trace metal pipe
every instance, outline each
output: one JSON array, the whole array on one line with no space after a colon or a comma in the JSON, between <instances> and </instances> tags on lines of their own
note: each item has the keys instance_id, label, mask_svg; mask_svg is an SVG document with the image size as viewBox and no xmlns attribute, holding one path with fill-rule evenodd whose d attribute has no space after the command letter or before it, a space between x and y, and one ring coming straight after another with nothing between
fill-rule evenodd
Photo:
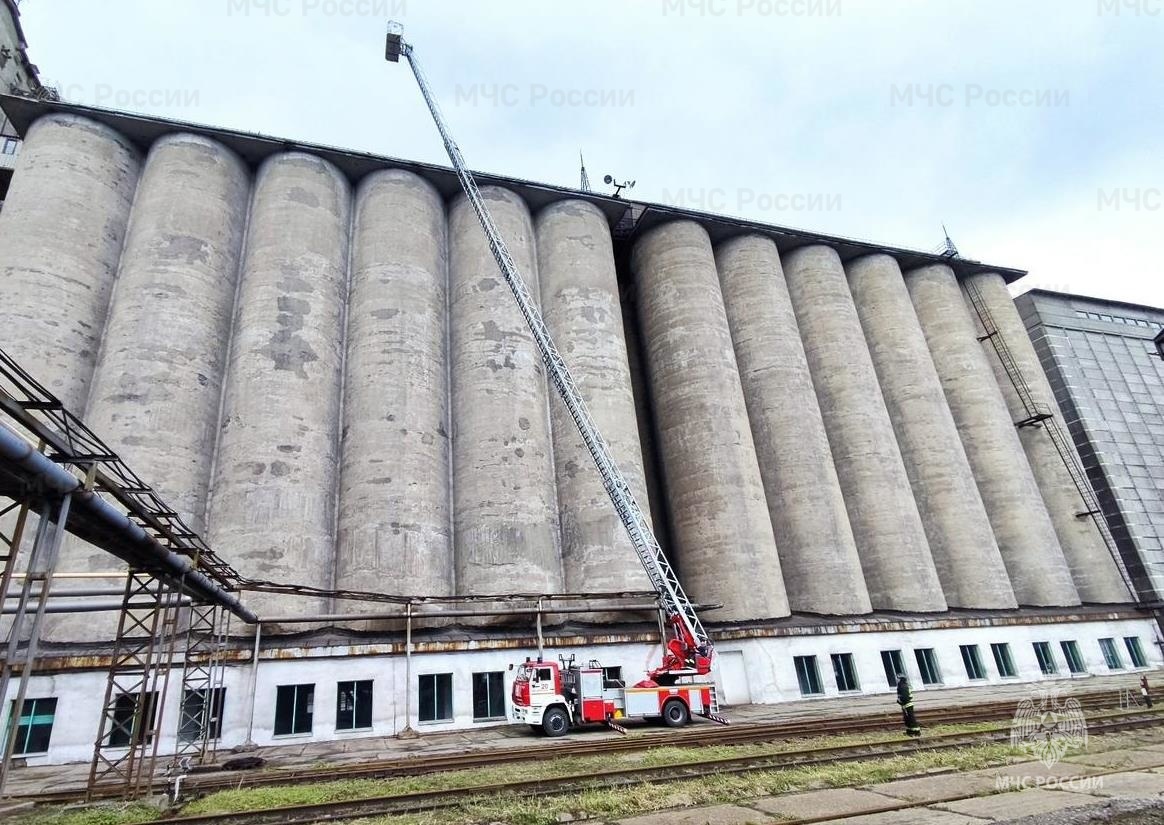
<instances>
[{"instance_id":1,"label":"metal pipe","mask_svg":"<svg viewBox=\"0 0 1164 825\"><path fill-rule=\"evenodd\" d=\"M406 637L405 650L406 668L405 701L405 715L406 723L401 733L411 730L411 695L412 673L412 662L411 658L412 648L412 605L408 604L406 608Z\"/></svg>"},{"instance_id":2,"label":"metal pipe","mask_svg":"<svg viewBox=\"0 0 1164 825\"><path fill-rule=\"evenodd\" d=\"M544 641L542 623L542 599L538 600L536 619L536 627L538 651L539 661L544 660Z\"/></svg>"},{"instance_id":3,"label":"metal pipe","mask_svg":"<svg viewBox=\"0 0 1164 825\"><path fill-rule=\"evenodd\" d=\"M517 615L533 615L543 612L538 607L495 610L469 610L410 612L411 605L407 605L409 609L402 613L386 613L316 614L304 616L273 617L260 619L263 624L282 624L339 621L375 620L479 617ZM559 614L609 613L614 612L653 612L659 609L657 604L642 604L636 605L613 607L598 607L594 606L551 608L549 612Z\"/></svg>"},{"instance_id":4,"label":"metal pipe","mask_svg":"<svg viewBox=\"0 0 1164 825\"><path fill-rule=\"evenodd\" d=\"M120 611L124 608L128 610L147 610L151 608L152 602L131 603L127 605L121 601L112 602L96 601L56 602L48 601L44 607L44 612L50 614L102 612L115 612ZM19 611L18 606L6 606L0 609L0 615L14 615ZM177 606L187 607L194 603L188 598L184 598Z\"/></svg>"},{"instance_id":5,"label":"metal pipe","mask_svg":"<svg viewBox=\"0 0 1164 825\"><path fill-rule=\"evenodd\" d=\"M49 599L58 599L68 597L92 597L99 596L108 597L121 596L125 593L123 588L90 588L62 590L54 588L49 595ZM9 600L19 598L14 594L10 594L5 598ZM34 591L30 594L34 597L39 597L39 591ZM59 577L54 576L54 579Z\"/></svg>"},{"instance_id":6,"label":"metal pipe","mask_svg":"<svg viewBox=\"0 0 1164 825\"><path fill-rule=\"evenodd\" d=\"M253 728L257 687L257 674L260 650L260 645L262 633L262 622L255 623L255 632L250 673L249 696L249 705L247 731L244 747L249 750L257 747L253 740Z\"/></svg>"},{"instance_id":7,"label":"metal pipe","mask_svg":"<svg viewBox=\"0 0 1164 825\"><path fill-rule=\"evenodd\" d=\"M117 534L124 543L140 550L150 562L175 579L185 578L187 589L227 609L248 623L258 622L258 617L233 594L226 591L217 583L195 568L192 560L167 549L146 531L91 490L84 489L82 482L69 472L43 455L6 425L0 424L0 458L16 465L34 477L47 493L72 494L74 516L95 520ZM136 561L126 557L127 562Z\"/></svg>"}]
</instances>

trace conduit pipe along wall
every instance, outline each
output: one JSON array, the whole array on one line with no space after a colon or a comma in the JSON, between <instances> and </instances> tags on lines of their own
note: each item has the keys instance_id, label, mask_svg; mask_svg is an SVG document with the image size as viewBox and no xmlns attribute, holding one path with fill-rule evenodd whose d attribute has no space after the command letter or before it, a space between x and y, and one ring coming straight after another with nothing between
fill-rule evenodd
<instances>
[{"instance_id":1,"label":"conduit pipe along wall","mask_svg":"<svg viewBox=\"0 0 1164 825\"><path fill-rule=\"evenodd\" d=\"M220 605L247 623L257 623L258 617L233 594L228 592L195 568L191 560L166 548L139 526L95 493L83 490L80 480L39 452L5 425L0 424L0 461L8 462L27 474L48 493L62 495L72 492L71 521L87 521L109 532L108 552L131 564L149 562L160 568L161 574L176 583L181 580L187 593Z\"/></svg>"}]
</instances>

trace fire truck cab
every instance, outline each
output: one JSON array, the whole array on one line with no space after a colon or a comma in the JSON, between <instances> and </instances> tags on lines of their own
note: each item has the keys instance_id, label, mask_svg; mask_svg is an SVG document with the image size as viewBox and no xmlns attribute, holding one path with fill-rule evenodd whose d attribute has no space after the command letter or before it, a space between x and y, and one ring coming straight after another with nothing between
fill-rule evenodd
<instances>
[{"instance_id":1,"label":"fire truck cab","mask_svg":"<svg viewBox=\"0 0 1164 825\"><path fill-rule=\"evenodd\" d=\"M562 736L572 728L588 724L605 724L619 729L616 721L629 718L661 718L666 725L676 727L686 725L693 714L719 721L714 685L710 683L687 683L662 686L648 680L628 688L621 679L611 678L608 671L594 659L585 666L576 665L572 656L557 663L538 660L528 660L518 666L512 692L512 718L515 723L527 724L549 736Z\"/></svg>"}]
</instances>

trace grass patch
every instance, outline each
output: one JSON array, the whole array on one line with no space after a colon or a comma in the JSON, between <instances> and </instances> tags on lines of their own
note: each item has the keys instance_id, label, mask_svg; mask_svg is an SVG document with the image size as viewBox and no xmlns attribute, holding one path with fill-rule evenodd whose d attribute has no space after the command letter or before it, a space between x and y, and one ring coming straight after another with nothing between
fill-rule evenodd
<instances>
[{"instance_id":1,"label":"grass patch","mask_svg":"<svg viewBox=\"0 0 1164 825\"><path fill-rule=\"evenodd\" d=\"M1029 758L1029 753L1011 748L1008 743L985 743L950 751L922 752L860 762L785 768L654 785L644 783L620 789L591 788L538 799L484 797L467 801L457 808L426 814L360 820L367 825L466 825L470 823L500 821L517 825L553 825L560 813L586 812L592 817L618 818L668 808L717 804L794 791L875 783L935 769L968 770ZM884 731L734 746L660 747L638 752L562 758L390 779L348 779L306 784L264 786L220 791L188 803L180 813L188 815L241 812L294 805L317 804L428 791L449 790L511 781L569 777L601 770L672 765L711 759L770 755L815 748L857 745L902 738ZM38 810L12 819L13 825L134 825L159 818L158 809L143 805L110 805ZM928 735L984 732L1000 726L995 722L928 727ZM1139 743L1131 735L1118 734L1092 738L1091 753Z\"/></svg>"},{"instance_id":2,"label":"grass patch","mask_svg":"<svg viewBox=\"0 0 1164 825\"><path fill-rule=\"evenodd\" d=\"M109 803L80 807L70 806L38 809L22 814L18 814L6 821L12 825L134 825L158 819L160 813L157 808L139 803Z\"/></svg>"}]
</instances>

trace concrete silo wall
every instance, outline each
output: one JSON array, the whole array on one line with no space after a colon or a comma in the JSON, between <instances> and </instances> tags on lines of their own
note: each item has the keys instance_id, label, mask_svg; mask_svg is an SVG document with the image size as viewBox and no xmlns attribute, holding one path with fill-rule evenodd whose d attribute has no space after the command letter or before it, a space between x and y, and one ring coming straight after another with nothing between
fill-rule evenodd
<instances>
[{"instance_id":1,"label":"concrete silo wall","mask_svg":"<svg viewBox=\"0 0 1164 825\"><path fill-rule=\"evenodd\" d=\"M1089 509L1072 479L1063 458L1043 425L1019 427L1019 435L1049 512L1082 602L1111 603L1127 602L1130 596L1112 556L1092 519L1079 516ZM995 272L971 276L964 288L975 288L1035 401L1051 411L1063 429L1065 446L1074 454L1075 448L1037 355L1002 277ZM1030 415L990 340L984 340L983 345L1014 422L1022 421ZM967 305L980 333L984 332L983 323L968 296ZM1083 466L1076 453L1075 461L1078 467Z\"/></svg>"},{"instance_id":2,"label":"concrete silo wall","mask_svg":"<svg viewBox=\"0 0 1164 825\"><path fill-rule=\"evenodd\" d=\"M335 581L338 589L371 590L406 595L450 595L454 589L450 507L446 298L448 265L446 216L443 201L432 185L406 170L384 170L363 179L356 194L348 323L341 480ZM369 606L347 601L336 608L366 611Z\"/></svg>"},{"instance_id":3,"label":"concrete silo wall","mask_svg":"<svg viewBox=\"0 0 1164 825\"><path fill-rule=\"evenodd\" d=\"M901 453L926 531L930 549L948 603L954 607L996 609L1016 608L1017 604L994 535L898 264L890 255L877 254L860 257L846 265L848 281Z\"/></svg>"},{"instance_id":4,"label":"concrete silo wall","mask_svg":"<svg viewBox=\"0 0 1164 825\"><path fill-rule=\"evenodd\" d=\"M157 140L150 152L140 179L89 400L85 420L196 531L202 533L236 287L240 252L248 211L250 176L245 166L231 151L201 136L178 134ZM82 615L55 618L51 635L55 638L100 640L112 636L116 614ZM118 568L110 555L76 539L65 543L60 569L73 572L102 572Z\"/></svg>"},{"instance_id":5,"label":"concrete silo wall","mask_svg":"<svg viewBox=\"0 0 1164 825\"><path fill-rule=\"evenodd\" d=\"M209 542L227 556L243 574L256 578L330 588L333 582L335 501L337 489L344 304L347 290L350 195L348 182L331 164L308 154L290 152L270 157L259 171L254 192L223 406L215 474L209 511ZM247 600L262 614L324 610L324 599L305 597L290 599L256 594Z\"/></svg>"},{"instance_id":6,"label":"concrete silo wall","mask_svg":"<svg viewBox=\"0 0 1164 825\"><path fill-rule=\"evenodd\" d=\"M0 333L3 347L71 410L79 414L84 410L140 169L139 153L128 140L101 124L74 115L52 114L35 121L21 148L18 165L0 215L0 271L4 285L4 299L0 303Z\"/></svg>"},{"instance_id":7,"label":"concrete silo wall","mask_svg":"<svg viewBox=\"0 0 1164 825\"><path fill-rule=\"evenodd\" d=\"M450 362L452 395L454 530L457 590L460 594L473 595L525 592L544 593L561 592L562 583L558 513L545 373L538 350L489 249L486 239L467 199L459 196L449 211L450 274ZM520 197L505 189L485 187L481 193L515 262L536 301L539 289L534 232L528 209Z\"/></svg>"},{"instance_id":8,"label":"concrete silo wall","mask_svg":"<svg viewBox=\"0 0 1164 825\"><path fill-rule=\"evenodd\" d=\"M776 246L768 237L746 236L720 243L715 253L725 306L789 601L792 610L823 614L864 614L872 610L860 562Z\"/></svg>"},{"instance_id":9,"label":"concrete silo wall","mask_svg":"<svg viewBox=\"0 0 1164 825\"><path fill-rule=\"evenodd\" d=\"M1049 516L1001 394L977 338L976 331L951 268L942 264L916 269L906 274L906 283L976 481L1019 604L1034 606L1078 606L1079 598Z\"/></svg>"},{"instance_id":10,"label":"concrete silo wall","mask_svg":"<svg viewBox=\"0 0 1164 825\"><path fill-rule=\"evenodd\" d=\"M785 256L784 264L787 281L803 342L874 609L918 611L942 611L947 607L898 445L840 260L833 248L815 245L799 248Z\"/></svg>"},{"instance_id":11,"label":"concrete silo wall","mask_svg":"<svg viewBox=\"0 0 1164 825\"><path fill-rule=\"evenodd\" d=\"M589 202L566 200L548 206L538 214L535 225L541 298L545 323L568 364L598 428L603 435L640 507L648 511L646 486L610 230L605 216ZM570 593L650 590L650 583L606 491L591 456L563 402L554 394L550 402L558 501L560 509L564 587Z\"/></svg>"},{"instance_id":12,"label":"concrete silo wall","mask_svg":"<svg viewBox=\"0 0 1164 825\"><path fill-rule=\"evenodd\" d=\"M732 342L710 241L704 228L691 221L676 221L653 229L636 241L632 263L672 520L672 535L679 574L693 600L724 604L712 615L715 620L739 620L785 616L789 609Z\"/></svg>"},{"instance_id":13,"label":"concrete silo wall","mask_svg":"<svg viewBox=\"0 0 1164 825\"><path fill-rule=\"evenodd\" d=\"M621 591L648 585L573 423L547 382L539 355L470 206L410 171L379 169L353 183L331 163L301 151L273 154L254 176L239 158L211 139L177 132L154 142L141 175L136 149L109 129L77 117L50 115L32 127L0 221L0 267L10 287L0 311L5 347L87 421L245 576L285 583L416 596ZM877 610L935 612L954 607L1064 606L1126 599L1114 563L1083 520L1040 431L1018 433L952 270L939 264L902 275L893 257L877 253L842 264L837 251L819 242L781 254L773 240L753 234L713 243L699 222L678 219L637 234L626 273L617 271L610 214L578 197L546 205L534 221L518 193L490 185L483 196L641 505L647 506L647 472L655 476L654 511L679 573L695 600L724 604L708 621L744 621L807 613L850 616ZM1053 403L1000 276L980 274L975 281L1037 393ZM248 597L263 616L331 610L323 597ZM50 639L101 641L112 633L99 621L56 621ZM64 570L115 570L113 559L70 543Z\"/></svg>"}]
</instances>

